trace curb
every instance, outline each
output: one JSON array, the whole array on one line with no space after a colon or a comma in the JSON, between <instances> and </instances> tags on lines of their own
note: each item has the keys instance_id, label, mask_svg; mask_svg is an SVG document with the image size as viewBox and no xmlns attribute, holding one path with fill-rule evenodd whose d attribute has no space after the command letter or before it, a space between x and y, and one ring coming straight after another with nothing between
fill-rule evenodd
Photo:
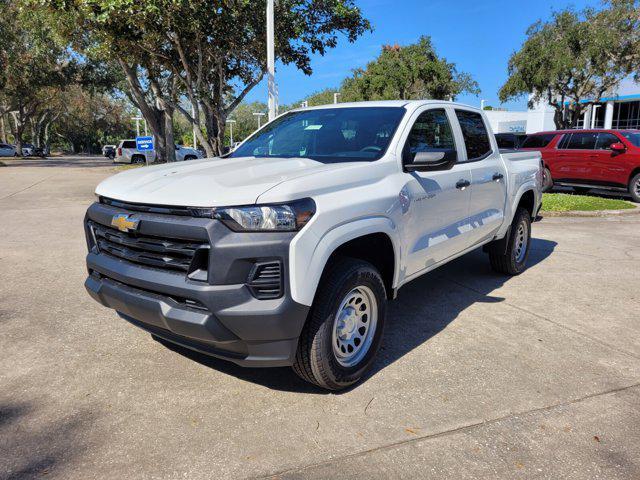
<instances>
[{"instance_id":1,"label":"curb","mask_svg":"<svg viewBox=\"0 0 640 480\"><path fill-rule=\"evenodd\" d=\"M632 209L614 210L605 210L583 211L541 211L540 214L543 218L546 217L597 217L620 216L635 215L640 214L640 208L634 206Z\"/></svg>"}]
</instances>

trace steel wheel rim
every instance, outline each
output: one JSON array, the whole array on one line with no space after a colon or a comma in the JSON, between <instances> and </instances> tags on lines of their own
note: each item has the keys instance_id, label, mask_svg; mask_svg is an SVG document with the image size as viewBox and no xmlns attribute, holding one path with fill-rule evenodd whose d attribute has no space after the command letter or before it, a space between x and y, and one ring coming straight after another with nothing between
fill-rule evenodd
<instances>
[{"instance_id":1,"label":"steel wheel rim","mask_svg":"<svg viewBox=\"0 0 640 480\"><path fill-rule=\"evenodd\" d=\"M523 263L527 250L528 240L528 228L525 222L521 222L518 226L516 233L515 240L515 258L517 263Z\"/></svg>"},{"instance_id":2,"label":"steel wheel rim","mask_svg":"<svg viewBox=\"0 0 640 480\"><path fill-rule=\"evenodd\" d=\"M635 192L636 196L640 196L640 178L636 181L635 186Z\"/></svg>"},{"instance_id":3,"label":"steel wheel rim","mask_svg":"<svg viewBox=\"0 0 640 480\"><path fill-rule=\"evenodd\" d=\"M365 286L358 286L350 291L343 299L334 318L332 333L332 349L336 360L342 367L352 367L358 364L366 355L369 350L376 332L378 312L376 297L371 289Z\"/></svg>"}]
</instances>

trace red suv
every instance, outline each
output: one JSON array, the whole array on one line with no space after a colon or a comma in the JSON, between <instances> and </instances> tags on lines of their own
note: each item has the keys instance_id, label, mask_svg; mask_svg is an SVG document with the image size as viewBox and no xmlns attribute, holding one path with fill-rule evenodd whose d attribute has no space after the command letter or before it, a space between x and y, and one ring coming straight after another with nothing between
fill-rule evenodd
<instances>
[{"instance_id":1,"label":"red suv","mask_svg":"<svg viewBox=\"0 0 640 480\"><path fill-rule=\"evenodd\" d=\"M527 136L520 148L527 150L537 150L541 152L544 165L544 191L548 191L555 185L572 186L577 192L583 192L593 188L602 188L614 190L627 190L635 202L640 202L640 130L561 130L550 132L542 132Z\"/></svg>"}]
</instances>

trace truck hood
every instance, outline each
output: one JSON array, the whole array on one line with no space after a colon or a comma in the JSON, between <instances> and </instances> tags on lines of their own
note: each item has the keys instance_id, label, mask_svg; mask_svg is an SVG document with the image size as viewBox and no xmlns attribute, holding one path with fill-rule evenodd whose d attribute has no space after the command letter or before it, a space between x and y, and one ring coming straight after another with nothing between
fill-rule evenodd
<instances>
[{"instance_id":1,"label":"truck hood","mask_svg":"<svg viewBox=\"0 0 640 480\"><path fill-rule=\"evenodd\" d=\"M197 160L131 169L113 176L100 183L96 189L96 194L102 196L127 202L158 205L206 207L252 204L256 202L257 198L268 190L285 181L319 172L344 168L351 163L327 164L308 159L296 158L266 158L243 157L224 159L217 158Z\"/></svg>"}]
</instances>

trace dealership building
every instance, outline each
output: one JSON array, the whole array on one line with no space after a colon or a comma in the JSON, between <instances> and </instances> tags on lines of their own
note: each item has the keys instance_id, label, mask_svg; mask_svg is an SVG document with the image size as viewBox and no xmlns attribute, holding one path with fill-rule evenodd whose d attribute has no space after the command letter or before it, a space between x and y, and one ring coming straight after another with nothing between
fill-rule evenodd
<instances>
[{"instance_id":1,"label":"dealership building","mask_svg":"<svg viewBox=\"0 0 640 480\"><path fill-rule=\"evenodd\" d=\"M582 118L578 122L578 128L634 129L640 129L640 85L630 80L625 80L616 91L604 96L600 102L589 106L584 113ZM534 133L549 130L555 130L554 117L554 109L546 104L539 104L526 111L489 110L485 111L495 133Z\"/></svg>"}]
</instances>

